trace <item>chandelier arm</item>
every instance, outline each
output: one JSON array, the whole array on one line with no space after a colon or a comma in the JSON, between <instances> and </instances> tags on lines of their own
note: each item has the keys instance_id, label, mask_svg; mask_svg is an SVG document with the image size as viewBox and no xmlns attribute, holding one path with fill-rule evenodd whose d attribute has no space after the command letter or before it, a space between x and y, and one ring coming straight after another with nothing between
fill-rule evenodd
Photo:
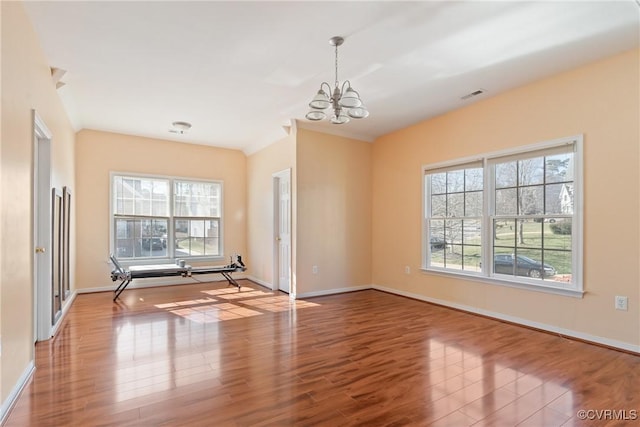
<instances>
[{"instance_id":1,"label":"chandelier arm","mask_svg":"<svg viewBox=\"0 0 640 427\"><path fill-rule=\"evenodd\" d=\"M330 98L332 95L332 89L329 83L323 81L320 86L320 89L324 89L322 88L326 85L327 89L328 88L327 94Z\"/></svg>"},{"instance_id":2,"label":"chandelier arm","mask_svg":"<svg viewBox=\"0 0 640 427\"><path fill-rule=\"evenodd\" d=\"M342 85L341 91L341 95L344 95L346 88L352 88L349 80L345 80Z\"/></svg>"}]
</instances>

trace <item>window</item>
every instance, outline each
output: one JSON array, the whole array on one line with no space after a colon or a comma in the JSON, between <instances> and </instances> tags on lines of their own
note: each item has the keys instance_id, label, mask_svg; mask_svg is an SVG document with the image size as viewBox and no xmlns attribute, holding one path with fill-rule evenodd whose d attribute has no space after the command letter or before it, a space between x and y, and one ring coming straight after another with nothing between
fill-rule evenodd
<instances>
[{"instance_id":1,"label":"window","mask_svg":"<svg viewBox=\"0 0 640 427\"><path fill-rule=\"evenodd\" d=\"M582 291L581 274L581 219L580 202L581 138L577 137L540 144L517 151L489 154L473 160L425 167L425 234L424 267L428 270L475 276L491 281L573 295Z\"/></svg>"},{"instance_id":2,"label":"window","mask_svg":"<svg viewBox=\"0 0 640 427\"><path fill-rule=\"evenodd\" d=\"M127 260L199 257L216 257L222 255L222 247L220 235L221 221L221 183L173 178L116 175L112 176L112 239L114 252L118 258Z\"/></svg>"},{"instance_id":3,"label":"window","mask_svg":"<svg viewBox=\"0 0 640 427\"><path fill-rule=\"evenodd\" d=\"M482 238L483 176L482 162L447 169L433 170L427 175L429 190L429 235L430 265L453 270L480 271L481 261Z\"/></svg>"}]
</instances>

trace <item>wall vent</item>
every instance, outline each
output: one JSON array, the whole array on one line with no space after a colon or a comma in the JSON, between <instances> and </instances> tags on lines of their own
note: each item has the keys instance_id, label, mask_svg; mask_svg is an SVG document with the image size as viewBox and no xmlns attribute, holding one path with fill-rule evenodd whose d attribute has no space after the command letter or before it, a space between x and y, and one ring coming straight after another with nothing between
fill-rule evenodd
<instances>
[{"instance_id":1,"label":"wall vent","mask_svg":"<svg viewBox=\"0 0 640 427\"><path fill-rule=\"evenodd\" d=\"M462 100L466 100L471 98L482 94L486 92L485 91L484 89L479 89L475 91L465 95L460 98Z\"/></svg>"}]
</instances>

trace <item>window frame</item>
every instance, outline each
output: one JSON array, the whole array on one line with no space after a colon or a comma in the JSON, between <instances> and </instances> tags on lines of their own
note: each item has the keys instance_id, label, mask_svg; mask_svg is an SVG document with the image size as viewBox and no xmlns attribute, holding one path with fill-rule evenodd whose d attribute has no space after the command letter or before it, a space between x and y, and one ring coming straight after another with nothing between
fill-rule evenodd
<instances>
[{"instance_id":1,"label":"window frame","mask_svg":"<svg viewBox=\"0 0 640 427\"><path fill-rule=\"evenodd\" d=\"M224 182L221 180L205 179L189 177L147 174L115 171L110 171L109 186L109 251L115 255L116 245L116 220L120 218L143 219L167 219L167 239L166 256L156 257L116 258L125 266L174 263L176 259L185 259L190 262L207 261L219 261L225 259L224 250L224 214ZM117 215L114 210L114 181L116 177L128 177L146 179L166 180L169 188L168 201L168 216L124 215ZM186 255L175 256L175 222L180 219L207 220L216 220L218 224L218 241L219 255L190 256ZM174 203L175 195L175 182L191 182L213 184L219 185L219 217L192 217L176 216Z\"/></svg>"},{"instance_id":2,"label":"window frame","mask_svg":"<svg viewBox=\"0 0 640 427\"><path fill-rule=\"evenodd\" d=\"M462 158L449 161L426 165L422 167L422 261L422 271L431 274L468 279L472 281L581 298L584 294L583 270L583 136L581 134L504 150L481 154L477 156ZM568 146L572 147L568 150L573 152L573 214L568 216L572 219L571 247L572 281L570 285L541 280L495 273L492 260L494 253L493 227L495 200L495 165L505 160L522 159L535 157L536 152L543 156ZM450 269L431 265L430 231L429 222L432 218L430 214L431 193L429 175L443 171L459 170L479 161L483 165L483 195L481 253L482 265L488 267L479 272ZM560 217L568 214L550 215L548 216ZM526 215L512 215L521 217Z\"/></svg>"}]
</instances>

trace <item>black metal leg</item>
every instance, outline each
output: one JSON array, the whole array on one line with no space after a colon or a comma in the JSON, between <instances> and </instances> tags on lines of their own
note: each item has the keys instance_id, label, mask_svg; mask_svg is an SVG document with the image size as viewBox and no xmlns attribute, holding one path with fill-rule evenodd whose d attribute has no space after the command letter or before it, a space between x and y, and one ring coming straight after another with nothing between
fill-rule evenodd
<instances>
[{"instance_id":1,"label":"black metal leg","mask_svg":"<svg viewBox=\"0 0 640 427\"><path fill-rule=\"evenodd\" d=\"M240 291L241 287L240 284L234 279L232 278L228 272L224 272L224 271L220 273L227 279L230 287L231 285L236 286Z\"/></svg>"},{"instance_id":2,"label":"black metal leg","mask_svg":"<svg viewBox=\"0 0 640 427\"><path fill-rule=\"evenodd\" d=\"M121 283L116 289L114 292L115 294L113 301L115 301L119 296L126 288L131 281L131 279L126 279L121 282Z\"/></svg>"}]
</instances>

